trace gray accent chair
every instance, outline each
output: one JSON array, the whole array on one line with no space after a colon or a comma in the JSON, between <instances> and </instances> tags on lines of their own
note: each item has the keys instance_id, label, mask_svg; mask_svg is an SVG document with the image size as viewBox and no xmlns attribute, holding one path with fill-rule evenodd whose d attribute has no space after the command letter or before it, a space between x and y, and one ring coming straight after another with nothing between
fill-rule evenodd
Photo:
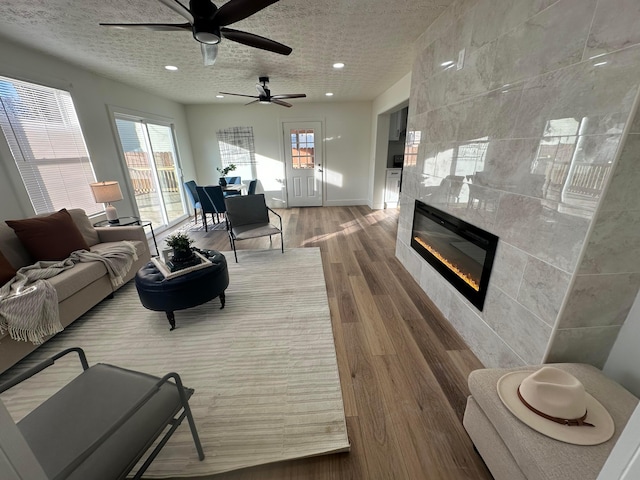
<instances>
[{"instance_id":1,"label":"gray accent chair","mask_svg":"<svg viewBox=\"0 0 640 480\"><path fill-rule=\"evenodd\" d=\"M264 194L256 194L252 195L247 195L228 197L225 200L228 224L228 231L230 243L233 250L236 262L238 262L235 242L242 240L257 238L264 236L269 236L271 242L273 235L280 235L281 239L281 249L284 254L282 222L281 216L279 215L266 205ZM279 221L279 227L272 224L270 218L270 213L276 216Z\"/></svg>"},{"instance_id":2,"label":"gray accent chair","mask_svg":"<svg viewBox=\"0 0 640 480\"><path fill-rule=\"evenodd\" d=\"M16 424L10 421L4 406L0 402L0 419L2 423L2 436L12 438L12 444L20 447L11 452L15 457L9 461L19 469L28 466L39 466L45 476L37 475L31 478L83 480L103 480L124 479L164 431L165 433L133 478L140 478L186 416L189 424L199 459L205 458L188 402L193 390L184 387L178 373L170 373L161 378L105 364L89 365L82 349L75 347L63 351L31 368L0 386L1 393L40 372L68 353L77 352L84 371Z\"/></svg>"}]
</instances>

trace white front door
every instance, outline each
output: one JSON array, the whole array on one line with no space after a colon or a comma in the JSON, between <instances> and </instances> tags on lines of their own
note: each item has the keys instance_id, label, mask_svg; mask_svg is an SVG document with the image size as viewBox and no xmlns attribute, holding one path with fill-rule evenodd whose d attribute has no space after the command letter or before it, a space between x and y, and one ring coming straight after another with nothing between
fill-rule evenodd
<instances>
[{"instance_id":1,"label":"white front door","mask_svg":"<svg viewBox=\"0 0 640 480\"><path fill-rule=\"evenodd\" d=\"M288 207L322 206L322 158L323 160L321 122L283 122L285 150Z\"/></svg>"}]
</instances>

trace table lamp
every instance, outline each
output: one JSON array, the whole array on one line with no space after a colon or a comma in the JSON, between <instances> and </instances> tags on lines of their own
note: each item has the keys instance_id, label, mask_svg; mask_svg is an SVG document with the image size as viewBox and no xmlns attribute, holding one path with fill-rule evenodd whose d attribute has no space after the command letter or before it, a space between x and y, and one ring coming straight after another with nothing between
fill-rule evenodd
<instances>
[{"instance_id":1,"label":"table lamp","mask_svg":"<svg viewBox=\"0 0 640 480\"><path fill-rule=\"evenodd\" d=\"M107 219L110 224L115 224L119 223L118 215L115 207L110 203L117 201L122 200L123 196L121 190L117 181L104 181L90 184L91 189L96 203L105 203L106 205L105 211Z\"/></svg>"}]
</instances>

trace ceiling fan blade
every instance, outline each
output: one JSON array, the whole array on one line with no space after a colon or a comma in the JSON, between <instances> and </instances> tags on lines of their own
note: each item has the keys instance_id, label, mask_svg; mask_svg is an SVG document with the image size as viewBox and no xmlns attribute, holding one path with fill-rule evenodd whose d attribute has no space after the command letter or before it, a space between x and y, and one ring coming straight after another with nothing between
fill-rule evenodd
<instances>
[{"instance_id":1,"label":"ceiling fan blade","mask_svg":"<svg viewBox=\"0 0 640 480\"><path fill-rule=\"evenodd\" d=\"M275 99L272 96L271 103L287 107L292 107L292 104L285 102L281 100Z\"/></svg>"},{"instance_id":2,"label":"ceiling fan blade","mask_svg":"<svg viewBox=\"0 0 640 480\"><path fill-rule=\"evenodd\" d=\"M100 25L115 29L140 30L165 31L174 31L191 30L192 28L189 23L179 24L126 24L104 23L100 23Z\"/></svg>"},{"instance_id":3,"label":"ceiling fan blade","mask_svg":"<svg viewBox=\"0 0 640 480\"><path fill-rule=\"evenodd\" d=\"M244 105L246 106L254 103L259 102L259 99L257 99L255 100L250 102Z\"/></svg>"},{"instance_id":4,"label":"ceiling fan blade","mask_svg":"<svg viewBox=\"0 0 640 480\"><path fill-rule=\"evenodd\" d=\"M274 3L275 3L279 0L230 0L229 2L221 6L217 11L214 17L214 22L220 26L226 26L244 19L252 15Z\"/></svg>"},{"instance_id":5,"label":"ceiling fan blade","mask_svg":"<svg viewBox=\"0 0 640 480\"><path fill-rule=\"evenodd\" d=\"M288 55L292 52L292 48L272 40L254 34L227 28L221 28L220 30L223 37L236 42L249 46L265 50L284 55Z\"/></svg>"},{"instance_id":6,"label":"ceiling fan blade","mask_svg":"<svg viewBox=\"0 0 640 480\"><path fill-rule=\"evenodd\" d=\"M214 65L217 58L218 50L218 44L207 44L201 43L201 52L203 57L203 61L205 66L209 66Z\"/></svg>"},{"instance_id":7,"label":"ceiling fan blade","mask_svg":"<svg viewBox=\"0 0 640 480\"><path fill-rule=\"evenodd\" d=\"M306 98L306 94L282 94L278 95L274 95L270 98L275 99L281 99L300 98Z\"/></svg>"},{"instance_id":8,"label":"ceiling fan blade","mask_svg":"<svg viewBox=\"0 0 640 480\"><path fill-rule=\"evenodd\" d=\"M158 0L162 3L173 10L180 15L186 19L192 24L194 23L194 18L188 8L183 5L177 0Z\"/></svg>"},{"instance_id":9,"label":"ceiling fan blade","mask_svg":"<svg viewBox=\"0 0 640 480\"><path fill-rule=\"evenodd\" d=\"M249 95L239 94L235 93L223 92L219 92L220 94L227 95L239 96L251 98L258 98L260 97Z\"/></svg>"}]
</instances>

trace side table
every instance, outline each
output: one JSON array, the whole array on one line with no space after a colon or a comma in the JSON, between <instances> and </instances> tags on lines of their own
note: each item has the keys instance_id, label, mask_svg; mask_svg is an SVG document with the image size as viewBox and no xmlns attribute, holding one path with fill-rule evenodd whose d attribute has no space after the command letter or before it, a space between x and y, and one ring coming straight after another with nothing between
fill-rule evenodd
<instances>
[{"instance_id":1,"label":"side table","mask_svg":"<svg viewBox=\"0 0 640 480\"><path fill-rule=\"evenodd\" d=\"M154 245L156 252L156 256L159 256L159 252L155 235L152 225L152 222L147 220L142 220L136 217L119 217L118 223L111 223L107 220L97 222L92 225L95 227L117 227L135 225L139 225L143 227L149 227L152 237Z\"/></svg>"}]
</instances>

